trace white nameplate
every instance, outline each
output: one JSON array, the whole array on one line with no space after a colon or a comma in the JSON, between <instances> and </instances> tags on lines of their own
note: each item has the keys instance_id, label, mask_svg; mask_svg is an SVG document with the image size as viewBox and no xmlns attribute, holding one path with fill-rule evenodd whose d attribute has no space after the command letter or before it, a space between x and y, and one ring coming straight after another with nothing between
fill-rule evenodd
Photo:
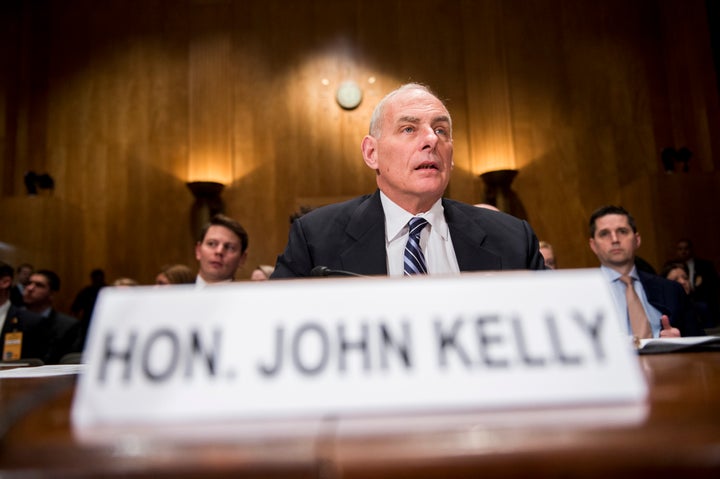
<instances>
[{"instance_id":1,"label":"white nameplate","mask_svg":"<svg viewBox=\"0 0 720 479\"><path fill-rule=\"evenodd\" d=\"M504 408L640 402L648 393L637 358L617 318L607 286L598 269L585 270L476 274L448 277L318 279L238 283L197 290L191 287L149 288L104 288L99 298L84 358L88 365L80 377L72 413L75 427L203 421L305 418L415 412L470 411Z\"/></svg>"}]
</instances>

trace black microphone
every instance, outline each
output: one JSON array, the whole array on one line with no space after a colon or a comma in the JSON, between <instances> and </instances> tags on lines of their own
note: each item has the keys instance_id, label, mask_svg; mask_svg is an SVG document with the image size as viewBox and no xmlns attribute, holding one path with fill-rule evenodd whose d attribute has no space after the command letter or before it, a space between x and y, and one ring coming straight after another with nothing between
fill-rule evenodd
<instances>
[{"instance_id":1,"label":"black microphone","mask_svg":"<svg viewBox=\"0 0 720 479\"><path fill-rule=\"evenodd\" d=\"M331 269L326 266L320 265L313 268L310 273L310 276L315 277L345 276L348 277L364 277L362 275L348 271Z\"/></svg>"}]
</instances>

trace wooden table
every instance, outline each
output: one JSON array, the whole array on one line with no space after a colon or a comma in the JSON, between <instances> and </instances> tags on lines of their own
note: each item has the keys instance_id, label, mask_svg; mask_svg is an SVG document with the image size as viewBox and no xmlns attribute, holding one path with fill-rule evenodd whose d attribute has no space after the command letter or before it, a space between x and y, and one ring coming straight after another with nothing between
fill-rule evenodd
<instances>
[{"instance_id":1,"label":"wooden table","mask_svg":"<svg viewBox=\"0 0 720 479\"><path fill-rule=\"evenodd\" d=\"M0 380L0 467L0 477L87 477L110 476L151 477L278 477L351 478L576 477L601 478L633 477L712 478L720 476L720 352L700 352L639 356L639 360L648 378L651 393L646 404L632 407L611 406L515 411L475 412L401 418L326 419L316 431L301 433L288 426L287 434L249 434L239 425L223 425L216 436L204 426L192 425L163 433L157 429L138 429L110 435L104 443L85 443L73 434L69 416L75 381L73 376Z\"/></svg>"}]
</instances>

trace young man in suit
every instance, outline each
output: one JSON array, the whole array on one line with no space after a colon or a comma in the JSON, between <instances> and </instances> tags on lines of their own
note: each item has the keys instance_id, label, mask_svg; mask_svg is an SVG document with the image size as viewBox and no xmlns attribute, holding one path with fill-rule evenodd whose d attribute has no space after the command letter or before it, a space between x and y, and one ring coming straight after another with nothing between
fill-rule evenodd
<instances>
[{"instance_id":1,"label":"young man in suit","mask_svg":"<svg viewBox=\"0 0 720 479\"><path fill-rule=\"evenodd\" d=\"M60 288L60 278L56 273L50 270L41 269L31 274L29 281L24 290L23 297L26 309L43 317L44 321L44 331L47 336L48 344L47 354L42 359L47 364L57 364L67 354L80 351L80 320L57 311L53 306L53 298Z\"/></svg>"},{"instance_id":2,"label":"young man in suit","mask_svg":"<svg viewBox=\"0 0 720 479\"><path fill-rule=\"evenodd\" d=\"M10 291L13 283L14 269L6 263L0 261L0 347L2 351L2 360L31 359L43 359L48 352L48 338L43 329L44 325L42 317L24 309L19 308L10 302Z\"/></svg>"},{"instance_id":3,"label":"young man in suit","mask_svg":"<svg viewBox=\"0 0 720 479\"><path fill-rule=\"evenodd\" d=\"M681 286L677 283L637 269L635 265L635 253L641 243L641 237L637 230L634 218L622 207L610 205L600 208L592 213L589 223L589 246L601 262L601 269L609 283L611 292L620 318L627 318L628 333L640 339L654 337L675 337L703 334L689 319L689 305L688 300ZM644 316L634 324L629 290L630 283L641 303Z\"/></svg>"},{"instance_id":4,"label":"young man in suit","mask_svg":"<svg viewBox=\"0 0 720 479\"><path fill-rule=\"evenodd\" d=\"M246 263L248 252L248 234L239 222L222 214L218 214L212 217L209 222L205 225L195 246L195 253L198 264L198 273L196 279L196 285L199 289L208 285L233 281L237 270Z\"/></svg>"},{"instance_id":5,"label":"young man in suit","mask_svg":"<svg viewBox=\"0 0 720 479\"><path fill-rule=\"evenodd\" d=\"M365 164L375 171L378 189L373 193L346 202L319 208L293 221L286 250L279 256L272 279L310 276L314 268L320 266L362 275L384 275L399 276L405 274L405 251L410 233L409 221L421 217L419 244L428 274L451 274L463 271L524 269L545 269L534 232L526 222L503 213L441 198L449 182L453 163L452 120L444 104L425 86L418 84L407 84L387 95L376 107L371 118L369 134L362 139L361 148Z\"/></svg>"}]
</instances>

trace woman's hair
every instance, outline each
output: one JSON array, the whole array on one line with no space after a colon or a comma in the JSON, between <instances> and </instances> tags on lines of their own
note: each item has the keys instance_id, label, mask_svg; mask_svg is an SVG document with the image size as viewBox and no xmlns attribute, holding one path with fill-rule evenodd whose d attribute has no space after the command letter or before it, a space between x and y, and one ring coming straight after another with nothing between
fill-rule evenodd
<instances>
[{"instance_id":1,"label":"woman's hair","mask_svg":"<svg viewBox=\"0 0 720 479\"><path fill-rule=\"evenodd\" d=\"M187 266L183 264L173 264L162 268L160 272L166 276L170 284L187 284L194 283L196 279L195 273Z\"/></svg>"}]
</instances>

